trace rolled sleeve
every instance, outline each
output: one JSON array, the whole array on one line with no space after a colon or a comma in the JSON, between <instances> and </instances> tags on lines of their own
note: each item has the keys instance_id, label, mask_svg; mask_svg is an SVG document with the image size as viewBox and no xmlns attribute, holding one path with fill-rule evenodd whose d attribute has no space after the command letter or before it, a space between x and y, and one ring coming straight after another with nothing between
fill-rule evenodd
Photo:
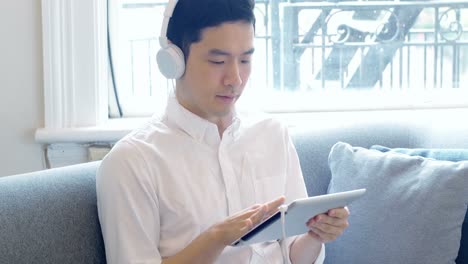
<instances>
[{"instance_id":1,"label":"rolled sleeve","mask_svg":"<svg viewBox=\"0 0 468 264\"><path fill-rule=\"evenodd\" d=\"M325 259L325 246L323 243L321 249L320 253L317 258L315 262L313 263L316 264L323 264Z\"/></svg>"}]
</instances>

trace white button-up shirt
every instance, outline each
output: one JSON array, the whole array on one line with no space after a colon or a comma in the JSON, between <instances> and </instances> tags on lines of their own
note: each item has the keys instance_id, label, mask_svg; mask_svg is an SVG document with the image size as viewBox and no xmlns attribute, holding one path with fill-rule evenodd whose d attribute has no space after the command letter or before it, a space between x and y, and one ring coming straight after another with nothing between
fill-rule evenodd
<instances>
[{"instance_id":1,"label":"white button-up shirt","mask_svg":"<svg viewBox=\"0 0 468 264\"><path fill-rule=\"evenodd\" d=\"M285 127L271 119L257 118L244 119L237 116L226 130L221 139L216 125L195 115L184 108L173 97L169 99L165 115L161 118L155 116L143 127L134 131L118 142L102 162L97 175L98 212L105 244L107 263L160 263L162 258L172 256L180 251L205 230L229 216L256 203L264 203L285 194L287 204L295 199L307 196L297 154ZM227 246L215 263L283 263L281 243L288 249L293 238L279 242L275 241L247 246L233 247ZM324 258L324 247L322 247L320 259Z\"/></svg>"}]
</instances>

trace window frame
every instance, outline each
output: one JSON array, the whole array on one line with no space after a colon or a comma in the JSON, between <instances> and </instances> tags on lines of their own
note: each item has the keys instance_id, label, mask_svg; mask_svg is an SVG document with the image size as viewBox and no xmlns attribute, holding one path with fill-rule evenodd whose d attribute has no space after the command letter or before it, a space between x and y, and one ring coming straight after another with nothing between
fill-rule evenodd
<instances>
[{"instance_id":1,"label":"window frame","mask_svg":"<svg viewBox=\"0 0 468 264\"><path fill-rule=\"evenodd\" d=\"M106 0L42 0L42 16L44 67L44 80L45 128L66 128L90 126L96 126L108 120L107 102L108 72L106 14Z\"/></svg>"},{"instance_id":2,"label":"window frame","mask_svg":"<svg viewBox=\"0 0 468 264\"><path fill-rule=\"evenodd\" d=\"M36 132L36 141L46 143L46 142L63 141L63 136L75 128L94 127L104 124L108 121L108 76L107 37L107 0L42 0L43 62L44 86L44 102L45 124L44 128L39 128Z\"/></svg>"}]
</instances>

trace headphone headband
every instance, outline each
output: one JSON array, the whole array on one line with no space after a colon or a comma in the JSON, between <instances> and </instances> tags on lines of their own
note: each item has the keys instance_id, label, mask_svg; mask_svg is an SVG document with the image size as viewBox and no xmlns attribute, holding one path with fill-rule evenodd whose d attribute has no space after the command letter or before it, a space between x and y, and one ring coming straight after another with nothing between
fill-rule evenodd
<instances>
[{"instance_id":1,"label":"headphone headband","mask_svg":"<svg viewBox=\"0 0 468 264\"><path fill-rule=\"evenodd\" d=\"M169 21L171 18L173 14L176 5L178 1L179 0L169 0L166 6L166 8L164 12L164 17L162 22L162 26L160 34L159 40L161 47L165 48L168 45L167 32Z\"/></svg>"}]
</instances>

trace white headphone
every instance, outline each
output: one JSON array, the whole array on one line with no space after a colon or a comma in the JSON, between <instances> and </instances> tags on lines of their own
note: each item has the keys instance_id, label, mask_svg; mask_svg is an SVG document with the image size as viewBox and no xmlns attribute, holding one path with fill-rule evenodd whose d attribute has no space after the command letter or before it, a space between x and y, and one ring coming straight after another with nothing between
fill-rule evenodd
<instances>
[{"instance_id":1,"label":"white headphone","mask_svg":"<svg viewBox=\"0 0 468 264\"><path fill-rule=\"evenodd\" d=\"M169 0L165 9L161 32L159 39L159 41L161 48L158 52L156 58L159 69L162 74L168 79L179 79L183 74L185 70L185 64L184 55L181 49L175 45L169 42L167 38L167 32L169 21L172 16L173 12L178 0Z\"/></svg>"}]
</instances>

